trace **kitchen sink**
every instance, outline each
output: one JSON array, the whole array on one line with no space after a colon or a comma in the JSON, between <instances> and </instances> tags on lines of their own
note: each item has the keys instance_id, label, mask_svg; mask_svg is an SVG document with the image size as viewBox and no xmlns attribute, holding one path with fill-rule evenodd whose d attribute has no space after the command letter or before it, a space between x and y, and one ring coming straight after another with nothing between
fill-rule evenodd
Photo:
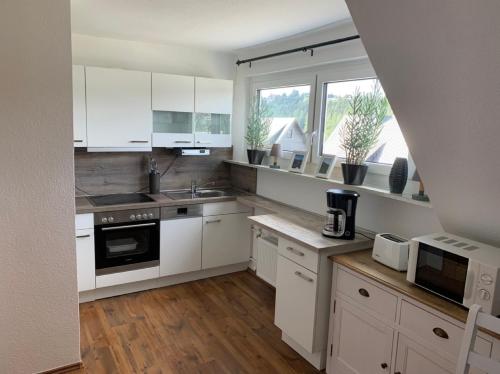
<instances>
[{"instance_id":1,"label":"kitchen sink","mask_svg":"<svg viewBox=\"0 0 500 374\"><path fill-rule=\"evenodd\" d=\"M192 199L207 198L223 197L230 196L234 196L234 191L226 189L205 189L201 190L197 190L194 194L189 190L175 191L165 192L162 194L174 200Z\"/></svg>"}]
</instances>

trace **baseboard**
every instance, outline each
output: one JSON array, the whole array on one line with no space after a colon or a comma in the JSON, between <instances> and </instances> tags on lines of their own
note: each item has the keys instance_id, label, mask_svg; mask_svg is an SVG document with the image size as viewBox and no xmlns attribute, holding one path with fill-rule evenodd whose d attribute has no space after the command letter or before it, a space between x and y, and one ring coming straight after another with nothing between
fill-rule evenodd
<instances>
[{"instance_id":1,"label":"baseboard","mask_svg":"<svg viewBox=\"0 0 500 374\"><path fill-rule=\"evenodd\" d=\"M124 284L101 288L80 293L80 303L137 292L169 286L212 277L246 270L248 267L248 262L243 263L208 269L154 279L147 280Z\"/></svg>"},{"instance_id":2,"label":"baseboard","mask_svg":"<svg viewBox=\"0 0 500 374\"><path fill-rule=\"evenodd\" d=\"M40 374L58 374L69 373L83 369L83 364L82 362L78 362L73 364L63 366L58 368L56 368L46 371L41 372Z\"/></svg>"}]
</instances>

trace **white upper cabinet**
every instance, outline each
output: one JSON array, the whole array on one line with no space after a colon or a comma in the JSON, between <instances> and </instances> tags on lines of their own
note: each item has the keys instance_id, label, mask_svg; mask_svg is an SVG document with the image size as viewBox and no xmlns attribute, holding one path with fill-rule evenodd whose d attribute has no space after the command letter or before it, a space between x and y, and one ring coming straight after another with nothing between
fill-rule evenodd
<instances>
[{"instance_id":1,"label":"white upper cabinet","mask_svg":"<svg viewBox=\"0 0 500 374\"><path fill-rule=\"evenodd\" d=\"M195 111L198 113L232 114L233 90L233 80L226 80L196 77L195 86Z\"/></svg>"},{"instance_id":2,"label":"white upper cabinet","mask_svg":"<svg viewBox=\"0 0 500 374\"><path fill-rule=\"evenodd\" d=\"M73 90L73 120L74 142L74 147L87 147L87 138L86 115L85 69L84 66L74 65L72 70Z\"/></svg>"},{"instance_id":3,"label":"white upper cabinet","mask_svg":"<svg viewBox=\"0 0 500 374\"><path fill-rule=\"evenodd\" d=\"M151 101L151 73L146 72L94 67L86 67L87 117L87 125L88 147L105 150L109 148L138 151L151 149L152 120Z\"/></svg>"},{"instance_id":4,"label":"white upper cabinet","mask_svg":"<svg viewBox=\"0 0 500 374\"><path fill-rule=\"evenodd\" d=\"M194 77L188 76L172 75L168 74L152 73L152 110L157 111L186 112L194 112L195 82Z\"/></svg>"}]
</instances>

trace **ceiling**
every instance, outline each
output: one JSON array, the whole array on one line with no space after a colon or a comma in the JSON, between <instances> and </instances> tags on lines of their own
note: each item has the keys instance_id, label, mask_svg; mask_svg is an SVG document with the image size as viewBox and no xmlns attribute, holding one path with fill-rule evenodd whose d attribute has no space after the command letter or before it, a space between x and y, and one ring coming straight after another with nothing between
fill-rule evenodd
<instances>
[{"instance_id":1,"label":"ceiling","mask_svg":"<svg viewBox=\"0 0 500 374\"><path fill-rule=\"evenodd\" d=\"M139 41L183 45L221 51L231 51L289 36L333 23L351 17L343 0L183 0L71 0L72 8L72 32L95 36Z\"/></svg>"}]
</instances>

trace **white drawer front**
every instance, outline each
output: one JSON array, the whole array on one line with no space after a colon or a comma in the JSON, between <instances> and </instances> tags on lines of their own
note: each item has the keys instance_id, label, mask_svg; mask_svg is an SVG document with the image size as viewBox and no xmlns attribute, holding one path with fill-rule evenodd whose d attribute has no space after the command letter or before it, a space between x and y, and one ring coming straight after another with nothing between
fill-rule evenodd
<instances>
[{"instance_id":1,"label":"white drawer front","mask_svg":"<svg viewBox=\"0 0 500 374\"><path fill-rule=\"evenodd\" d=\"M336 281L336 287L337 291L351 298L361 305L376 312L383 317L391 321L395 321L397 308L397 297L386 291L376 286L341 269L338 270Z\"/></svg>"},{"instance_id":2,"label":"white drawer front","mask_svg":"<svg viewBox=\"0 0 500 374\"><path fill-rule=\"evenodd\" d=\"M94 227L94 222L93 215L94 214L91 213L87 214L79 214L75 215L75 228L76 230L85 229L93 229Z\"/></svg>"},{"instance_id":3,"label":"white drawer front","mask_svg":"<svg viewBox=\"0 0 500 374\"><path fill-rule=\"evenodd\" d=\"M317 285L317 275L313 273L282 256L278 256L276 290L275 323L282 331L309 352L313 352L315 318Z\"/></svg>"},{"instance_id":4,"label":"white drawer front","mask_svg":"<svg viewBox=\"0 0 500 374\"><path fill-rule=\"evenodd\" d=\"M400 325L414 334L422 338L440 351L450 354L453 359L457 359L460 349L464 331L463 329L437 316L403 300L402 304ZM476 349L480 354L488 355L491 350L491 343L477 336L476 345Z\"/></svg>"},{"instance_id":5,"label":"white drawer front","mask_svg":"<svg viewBox=\"0 0 500 374\"><path fill-rule=\"evenodd\" d=\"M295 262L316 273L318 272L319 260L318 253L314 251L304 247L296 243L280 237L278 243L278 253L287 258Z\"/></svg>"},{"instance_id":6,"label":"white drawer front","mask_svg":"<svg viewBox=\"0 0 500 374\"><path fill-rule=\"evenodd\" d=\"M207 203L203 204L203 216L221 215L225 214L242 213L250 213L252 209L248 207L235 201L227 201L225 202Z\"/></svg>"}]
</instances>

